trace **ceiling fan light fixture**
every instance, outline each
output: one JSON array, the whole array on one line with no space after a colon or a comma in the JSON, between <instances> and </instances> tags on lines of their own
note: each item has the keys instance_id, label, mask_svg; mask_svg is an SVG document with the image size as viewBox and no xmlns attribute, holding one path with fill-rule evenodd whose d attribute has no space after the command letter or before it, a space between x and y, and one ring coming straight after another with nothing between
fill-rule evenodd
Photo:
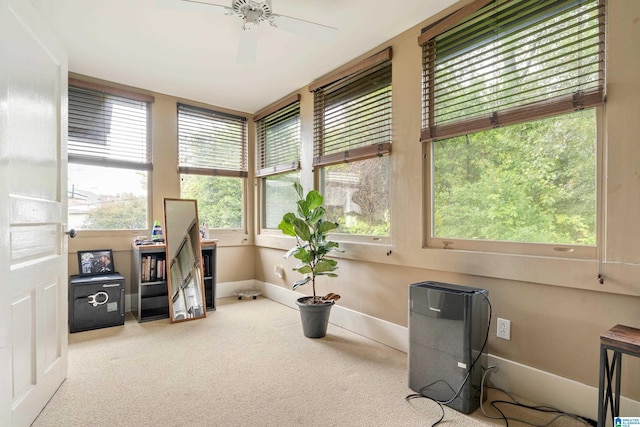
<instances>
[{"instance_id":1,"label":"ceiling fan light fixture","mask_svg":"<svg viewBox=\"0 0 640 427\"><path fill-rule=\"evenodd\" d=\"M244 18L243 30L252 30L256 28L259 22L263 20L262 17L262 12L259 10L255 10L251 9L246 11Z\"/></svg>"},{"instance_id":2,"label":"ceiling fan light fixture","mask_svg":"<svg viewBox=\"0 0 640 427\"><path fill-rule=\"evenodd\" d=\"M261 22L269 19L272 13L270 3L270 1L266 1L262 2L253 0L233 0L232 7L234 13L242 18L245 23L245 27L248 23L250 29L251 28L258 25Z\"/></svg>"}]
</instances>

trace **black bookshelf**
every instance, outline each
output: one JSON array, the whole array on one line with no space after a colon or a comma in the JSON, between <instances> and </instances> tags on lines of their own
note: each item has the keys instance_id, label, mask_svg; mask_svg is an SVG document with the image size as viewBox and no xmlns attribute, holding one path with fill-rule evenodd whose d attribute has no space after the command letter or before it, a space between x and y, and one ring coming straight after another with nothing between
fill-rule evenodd
<instances>
[{"instance_id":1,"label":"black bookshelf","mask_svg":"<svg viewBox=\"0 0 640 427\"><path fill-rule=\"evenodd\" d=\"M166 252L164 245L134 245L132 252L132 276L131 311L139 322L155 320L169 317ZM216 254L217 248L216 244L207 242L201 246L203 279L204 285L206 311L216 310Z\"/></svg>"}]
</instances>

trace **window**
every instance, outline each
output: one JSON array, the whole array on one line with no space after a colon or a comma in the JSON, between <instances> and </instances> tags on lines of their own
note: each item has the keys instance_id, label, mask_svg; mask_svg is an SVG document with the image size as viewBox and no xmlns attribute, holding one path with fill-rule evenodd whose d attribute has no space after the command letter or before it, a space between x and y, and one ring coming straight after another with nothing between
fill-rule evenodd
<instances>
[{"instance_id":1,"label":"window","mask_svg":"<svg viewBox=\"0 0 640 427\"><path fill-rule=\"evenodd\" d=\"M68 221L70 228L90 230L148 229L148 191L149 173L152 169L150 141L150 106L154 98L143 95L104 87L70 79L69 83L68 178L68 192L69 208Z\"/></svg>"},{"instance_id":2,"label":"window","mask_svg":"<svg viewBox=\"0 0 640 427\"><path fill-rule=\"evenodd\" d=\"M207 224L210 229L244 229L244 190L247 173L247 125L246 118L178 103L178 134L179 168L181 183L181 198L197 199L199 221Z\"/></svg>"},{"instance_id":3,"label":"window","mask_svg":"<svg viewBox=\"0 0 640 427\"><path fill-rule=\"evenodd\" d=\"M262 202L262 228L269 229L276 229L284 214L291 210L291 206L295 205L298 196L294 189L293 184L298 178L300 142L300 108L299 95L293 95L257 113L255 117L257 132L257 166L256 177L261 178Z\"/></svg>"},{"instance_id":4,"label":"window","mask_svg":"<svg viewBox=\"0 0 640 427\"><path fill-rule=\"evenodd\" d=\"M590 256L595 255L597 196L597 107L604 102L604 3L598 0L500 0L490 2L483 0L480 10L477 1L423 31L418 41L423 45L423 120L422 139L427 145L424 151L431 155L431 167L425 169L432 188L429 244L457 248L475 248L473 242L514 242L518 244L537 243L555 245L556 253L578 252Z\"/></svg>"},{"instance_id":5,"label":"window","mask_svg":"<svg viewBox=\"0 0 640 427\"><path fill-rule=\"evenodd\" d=\"M331 76L311 86L314 93L314 166L319 168L320 184L328 219L339 223L341 234L388 236L390 223L388 190L389 168L389 156L391 149L391 105L392 101L391 74L391 48L387 48L343 73Z\"/></svg>"}]
</instances>

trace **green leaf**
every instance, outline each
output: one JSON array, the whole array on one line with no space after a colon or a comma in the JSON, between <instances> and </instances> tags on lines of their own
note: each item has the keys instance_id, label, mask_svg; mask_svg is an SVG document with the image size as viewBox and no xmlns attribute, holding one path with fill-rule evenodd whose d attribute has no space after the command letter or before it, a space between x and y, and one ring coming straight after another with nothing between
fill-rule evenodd
<instances>
[{"instance_id":1,"label":"green leaf","mask_svg":"<svg viewBox=\"0 0 640 427\"><path fill-rule=\"evenodd\" d=\"M297 201L298 211L298 213L299 217L303 218L307 218L309 215L310 211L306 202L306 200L302 199Z\"/></svg>"},{"instance_id":2,"label":"green leaf","mask_svg":"<svg viewBox=\"0 0 640 427\"><path fill-rule=\"evenodd\" d=\"M318 276L338 277L339 276L335 273L331 272L321 272L316 274Z\"/></svg>"},{"instance_id":3,"label":"green leaf","mask_svg":"<svg viewBox=\"0 0 640 427\"><path fill-rule=\"evenodd\" d=\"M306 197L306 205L310 211L322 205L323 200L323 196L315 190L310 190Z\"/></svg>"},{"instance_id":4,"label":"green leaf","mask_svg":"<svg viewBox=\"0 0 640 427\"><path fill-rule=\"evenodd\" d=\"M315 270L316 274L319 274L325 272L330 272L336 270L335 263L332 266L331 260L323 259L318 262L315 266Z\"/></svg>"},{"instance_id":5,"label":"green leaf","mask_svg":"<svg viewBox=\"0 0 640 427\"><path fill-rule=\"evenodd\" d=\"M299 238L305 241L309 241L311 234L311 232L306 222L299 218L293 218L292 222L295 233Z\"/></svg>"},{"instance_id":6,"label":"green leaf","mask_svg":"<svg viewBox=\"0 0 640 427\"><path fill-rule=\"evenodd\" d=\"M323 233L327 233L327 232L338 228L338 224L329 221L325 221L319 224L318 230Z\"/></svg>"},{"instance_id":7,"label":"green leaf","mask_svg":"<svg viewBox=\"0 0 640 427\"><path fill-rule=\"evenodd\" d=\"M300 249L294 256L294 257L307 264L311 263L313 260L313 253L309 251L308 251L304 248L300 248Z\"/></svg>"},{"instance_id":8,"label":"green leaf","mask_svg":"<svg viewBox=\"0 0 640 427\"><path fill-rule=\"evenodd\" d=\"M278 226L278 227L285 235L294 236L295 238L296 234L293 225L289 222L283 219Z\"/></svg>"},{"instance_id":9,"label":"green leaf","mask_svg":"<svg viewBox=\"0 0 640 427\"><path fill-rule=\"evenodd\" d=\"M283 216L283 221L287 222L291 223L290 222L296 218L295 214L294 214L291 212L287 213Z\"/></svg>"},{"instance_id":10,"label":"green leaf","mask_svg":"<svg viewBox=\"0 0 640 427\"><path fill-rule=\"evenodd\" d=\"M336 242L326 242L321 245L317 247L317 252L318 256L322 256L332 251L337 251L338 243Z\"/></svg>"},{"instance_id":11,"label":"green leaf","mask_svg":"<svg viewBox=\"0 0 640 427\"><path fill-rule=\"evenodd\" d=\"M323 259L324 262L328 263L334 267L336 267L337 263L337 261L332 259Z\"/></svg>"},{"instance_id":12,"label":"green leaf","mask_svg":"<svg viewBox=\"0 0 640 427\"><path fill-rule=\"evenodd\" d=\"M308 274L313 273L313 271L309 265L303 264L293 269L296 271L302 274Z\"/></svg>"},{"instance_id":13,"label":"green leaf","mask_svg":"<svg viewBox=\"0 0 640 427\"><path fill-rule=\"evenodd\" d=\"M315 223L321 220L325 214L326 212L324 208L322 207L317 207L312 213L309 219L308 218L309 222Z\"/></svg>"}]
</instances>

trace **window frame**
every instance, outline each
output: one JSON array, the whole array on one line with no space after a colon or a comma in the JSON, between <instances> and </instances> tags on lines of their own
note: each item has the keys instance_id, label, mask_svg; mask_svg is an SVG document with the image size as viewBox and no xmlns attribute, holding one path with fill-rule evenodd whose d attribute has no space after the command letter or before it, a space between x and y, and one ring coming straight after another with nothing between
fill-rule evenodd
<instances>
[{"instance_id":1,"label":"window frame","mask_svg":"<svg viewBox=\"0 0 640 427\"><path fill-rule=\"evenodd\" d=\"M266 217L268 208L266 194L266 180L271 177L293 173L297 173L300 179L300 152L302 147L301 140L301 117L300 94L296 93L280 100L258 111L253 118L256 125L256 168L255 177L258 182L258 189L256 209L256 218L257 228L261 233L280 232L277 228L266 228ZM280 142L282 150L295 149L296 153L295 157L283 159L273 162L267 161L269 149L267 137L267 129L270 122L277 125L291 119L297 120L297 128L293 137Z\"/></svg>"},{"instance_id":2,"label":"window frame","mask_svg":"<svg viewBox=\"0 0 640 427\"><path fill-rule=\"evenodd\" d=\"M344 70L333 73L309 85L309 89L314 95L314 152L313 163L315 187L324 193L324 172L326 167L343 163L349 163L387 156L391 156L393 134L392 129L393 117L392 110L393 104L392 89L392 48L389 47ZM357 87L359 83L364 81L367 73L386 73L387 66L390 87L386 106L388 113L385 119L376 121L379 123L388 122L387 136L381 141L366 144L360 143L353 145L349 144L346 148L340 149L332 148L328 154L325 150L324 105L324 90L339 92L344 88L354 87L355 93L359 91ZM338 241L347 242L382 244L388 245L390 241L391 229L393 225L390 220L388 234L384 236L341 233L332 234L331 238ZM391 192L387 189L389 207L391 211ZM389 179L391 174L391 160L388 159Z\"/></svg>"},{"instance_id":3,"label":"window frame","mask_svg":"<svg viewBox=\"0 0 640 427\"><path fill-rule=\"evenodd\" d=\"M147 94L126 89L113 87L76 78L68 77L68 88L69 92L74 89L89 92L99 96L113 97L135 102L145 103L146 126L145 161L132 162L127 160L111 159L94 155L85 155L73 153L74 150L67 147L67 163L93 166L142 171L146 173L146 227L134 229L79 229L88 237L104 235L105 231L114 236L123 235L130 236L149 230L153 222L152 208L153 204L153 156L152 133L152 105L155 101L155 97ZM69 128L71 128L71 120L70 116ZM71 135L71 129L67 131Z\"/></svg>"},{"instance_id":4,"label":"window frame","mask_svg":"<svg viewBox=\"0 0 640 427\"><path fill-rule=\"evenodd\" d=\"M210 232L217 234L241 234L246 235L248 227L247 199L248 183L247 185L248 169L248 122L247 117L180 102L176 106L177 132L177 159L178 179L182 180L182 175L194 175L214 177L235 178L240 179L242 195L241 212L242 223L240 227L221 228L209 226ZM181 114L183 113L188 114L200 115L205 120L211 119L210 125L215 125L215 120L227 121L240 124L241 139L238 143L241 153L235 168L224 167L215 161L202 163L198 160L194 162L181 160L181 134L180 130L181 122ZM179 188L182 194L182 183Z\"/></svg>"},{"instance_id":5,"label":"window frame","mask_svg":"<svg viewBox=\"0 0 640 427\"><path fill-rule=\"evenodd\" d=\"M603 137L604 127L603 113L605 96L605 83L597 90L592 92L583 104L574 104L573 111L591 107L595 109L596 142L595 153L595 198L596 216L595 233L596 242L594 246L477 240L433 237L434 193L433 183L435 178L434 163L434 146L433 142L436 138L436 127L432 119L433 109L425 99L434 80L428 73L424 58L426 46L433 38L446 31L494 0L477 0L424 29L418 41L423 48L422 126L421 139L423 158L423 181L424 219L423 248L470 251L478 253L490 253L575 259L597 259L601 250L601 242L603 230L603 197L604 165L603 161L604 145ZM519 117L515 121L507 114L506 124L526 123L542 118L557 116L563 114L562 109L557 109L550 115L546 110L541 113L533 108L526 119ZM457 135L471 134L496 127L496 123L492 123L492 118L476 120L476 130L457 132ZM604 0L596 0L599 8L607 9ZM602 66L601 76L604 80L606 64ZM446 135L442 139L456 136L455 131ZM601 41L604 46L606 35L601 35ZM563 112L572 112L571 108L564 108ZM606 19L606 11L600 23Z\"/></svg>"}]
</instances>

